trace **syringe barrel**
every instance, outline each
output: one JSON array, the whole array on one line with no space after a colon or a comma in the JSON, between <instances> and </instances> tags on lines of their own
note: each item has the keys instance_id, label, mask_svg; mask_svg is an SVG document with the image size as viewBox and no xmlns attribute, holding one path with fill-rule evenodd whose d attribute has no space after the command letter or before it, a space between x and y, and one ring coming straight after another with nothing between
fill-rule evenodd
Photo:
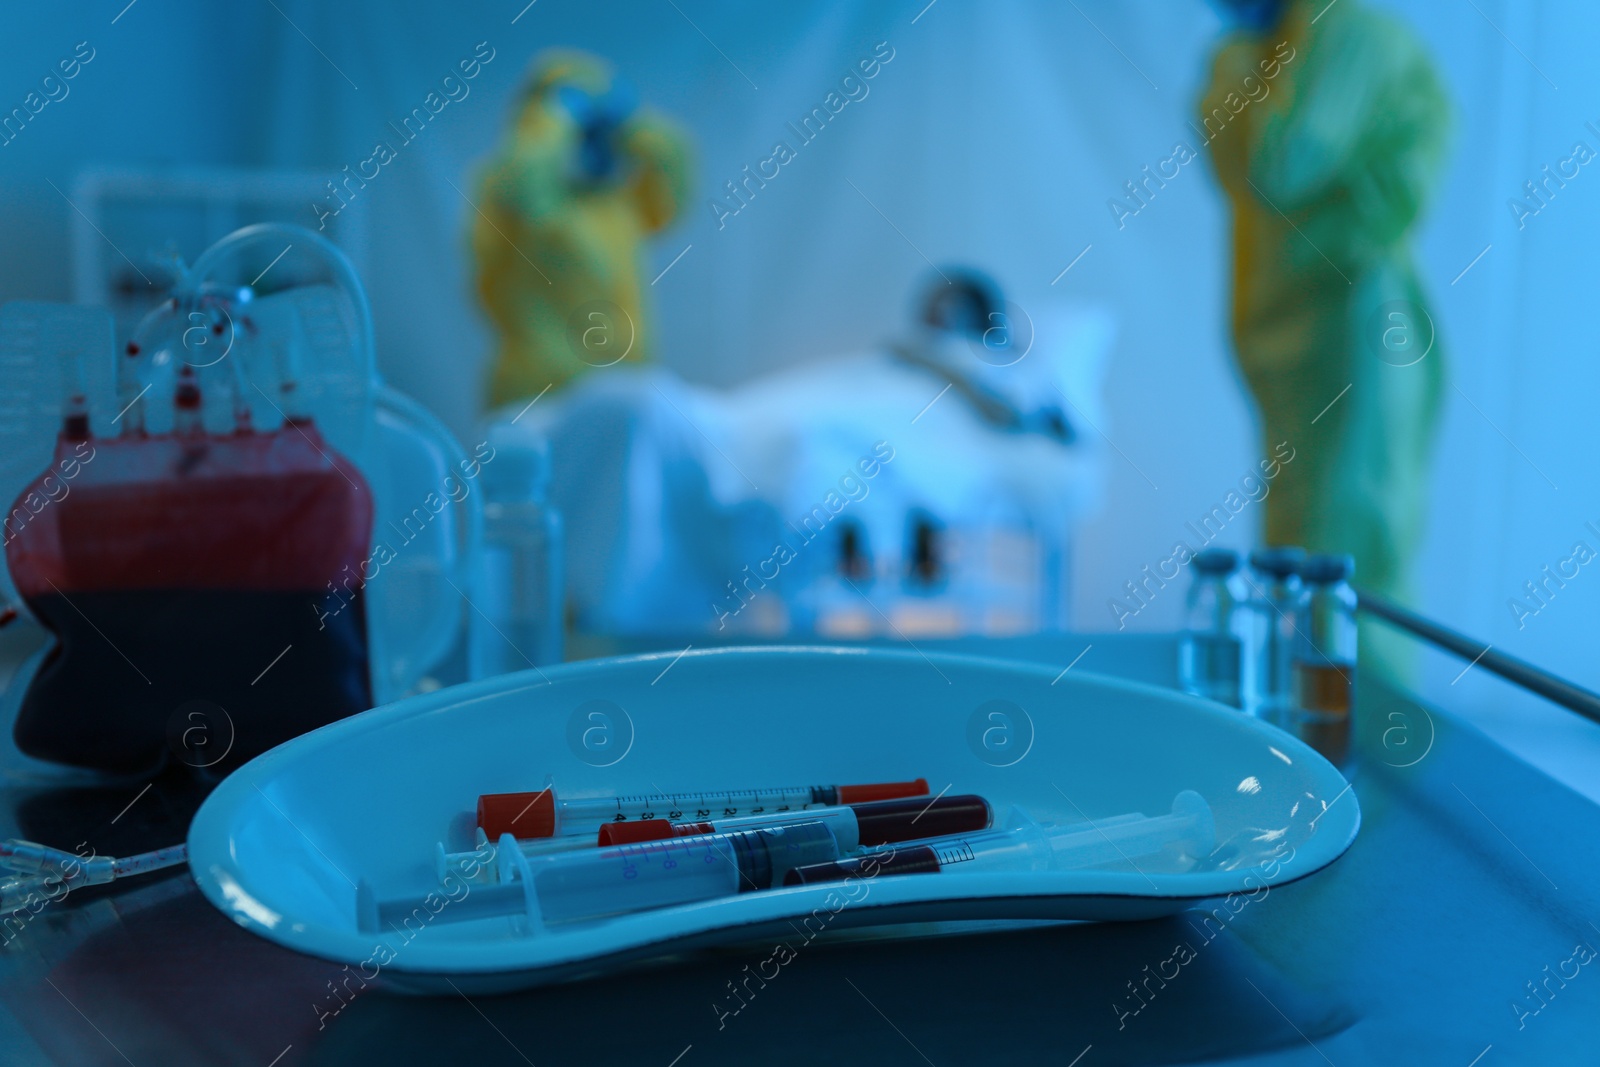
<instances>
[{"instance_id":1,"label":"syringe barrel","mask_svg":"<svg viewBox=\"0 0 1600 1067\"><path fill-rule=\"evenodd\" d=\"M847 878L947 871L971 873L994 871L1071 870L1129 861L1177 846L1194 858L1206 855L1215 845L1214 824L1209 806L1198 793L1186 790L1176 796L1171 814L1153 817L1132 813L1089 822L1088 826L1042 826L1026 818L1008 828L873 848L854 858L807 867L790 874L785 884L810 884Z\"/></svg>"},{"instance_id":2,"label":"syringe barrel","mask_svg":"<svg viewBox=\"0 0 1600 1067\"><path fill-rule=\"evenodd\" d=\"M701 796L668 794L618 797L580 798L556 801L558 832L564 834L582 831L596 831L605 823L666 818L670 821L767 814L777 811L802 810L809 806L835 804L836 790L826 787L790 787L777 789L742 791L724 794L712 793Z\"/></svg>"},{"instance_id":3,"label":"syringe barrel","mask_svg":"<svg viewBox=\"0 0 1600 1067\"><path fill-rule=\"evenodd\" d=\"M812 821L826 821L833 829L843 852L890 843L988 829L993 811L985 799L974 794L928 798L924 796L885 800L835 807L690 823L668 823L663 820L610 824L599 830L600 845L657 840L672 836L693 836Z\"/></svg>"},{"instance_id":4,"label":"syringe barrel","mask_svg":"<svg viewBox=\"0 0 1600 1067\"><path fill-rule=\"evenodd\" d=\"M956 865L962 870L1041 870L1048 865L1049 849L1035 824L1030 822L1017 827L885 845L868 849L858 856L799 869L788 876L785 885L808 884L853 878L870 879L883 876L937 872Z\"/></svg>"},{"instance_id":5,"label":"syringe barrel","mask_svg":"<svg viewBox=\"0 0 1600 1067\"><path fill-rule=\"evenodd\" d=\"M530 857L533 882L543 920L550 924L594 918L736 894L740 885L738 858L728 838L712 836L650 843L600 850L592 854Z\"/></svg>"},{"instance_id":6,"label":"syringe barrel","mask_svg":"<svg viewBox=\"0 0 1600 1067\"><path fill-rule=\"evenodd\" d=\"M1045 834L1052 854L1051 867L1062 870L1100 866L1152 855L1175 845L1196 858L1206 855L1215 845L1214 823L1210 807L1198 793L1185 789L1175 797L1170 814L1147 818L1120 817L1095 823L1088 829L1066 832L1054 827Z\"/></svg>"},{"instance_id":7,"label":"syringe barrel","mask_svg":"<svg viewBox=\"0 0 1600 1067\"><path fill-rule=\"evenodd\" d=\"M538 857L529 864L543 921L553 923L590 919L780 886L788 872L800 866L836 859L840 855L837 841L829 825L815 821L734 833L673 839L579 853Z\"/></svg>"},{"instance_id":8,"label":"syringe barrel","mask_svg":"<svg viewBox=\"0 0 1600 1067\"><path fill-rule=\"evenodd\" d=\"M476 885L459 897L430 893L425 898L412 895L379 900L370 883L363 879L357 886L356 910L357 926L363 932L398 932L406 934L424 928L435 920L453 922L522 914L527 910L524 888L520 884Z\"/></svg>"},{"instance_id":9,"label":"syringe barrel","mask_svg":"<svg viewBox=\"0 0 1600 1067\"><path fill-rule=\"evenodd\" d=\"M861 844L856 813L850 807L829 807L694 823L666 824L664 828L659 821L649 823L613 824L619 828L625 825L637 827L649 826L652 832L667 837L687 837L729 833L792 825L807 822L819 822L828 826L833 832L841 852L850 852ZM600 837L605 840L607 828L601 828Z\"/></svg>"},{"instance_id":10,"label":"syringe barrel","mask_svg":"<svg viewBox=\"0 0 1600 1067\"><path fill-rule=\"evenodd\" d=\"M498 865L494 862L499 847L485 842L473 851L446 852L441 842L436 849L436 869L439 880L443 882L451 875L473 884L492 883L498 881ZM523 854L532 857L546 854L593 849L596 843L587 837L555 837L518 840L517 846Z\"/></svg>"},{"instance_id":11,"label":"syringe barrel","mask_svg":"<svg viewBox=\"0 0 1600 1067\"><path fill-rule=\"evenodd\" d=\"M851 785L799 786L720 791L643 794L560 799L548 788L537 793L481 794L478 804L478 824L492 839L509 832L520 839L557 835L592 834L605 824L665 819L671 822L702 821L780 813L929 794L926 778L905 782L886 782Z\"/></svg>"},{"instance_id":12,"label":"syringe barrel","mask_svg":"<svg viewBox=\"0 0 1600 1067\"><path fill-rule=\"evenodd\" d=\"M582 835L592 837L601 826L665 818L671 821L698 820L799 810L811 806L837 804L837 789L830 787L792 787L724 792L669 794L643 794L570 798L561 798L548 788L537 793L480 794L477 810L477 824L492 839L509 832L519 839Z\"/></svg>"},{"instance_id":13,"label":"syringe barrel","mask_svg":"<svg viewBox=\"0 0 1600 1067\"><path fill-rule=\"evenodd\" d=\"M941 868L935 849L927 845L903 845L893 849L878 851L837 861L808 865L794 869L787 874L784 881L785 886L806 885L855 879L867 880L883 875L937 873Z\"/></svg>"},{"instance_id":14,"label":"syringe barrel","mask_svg":"<svg viewBox=\"0 0 1600 1067\"><path fill-rule=\"evenodd\" d=\"M525 868L531 881L539 919L545 925L606 917L779 886L793 868L837 859L840 854L837 841L826 823L809 822L728 834L672 839L617 847L516 858L513 869ZM525 884L502 876L500 884L471 886L457 901L428 910L438 922L526 914L528 906ZM379 901L371 887L362 881L357 894L357 919L362 930L382 930L414 913L426 900L412 895Z\"/></svg>"}]
</instances>

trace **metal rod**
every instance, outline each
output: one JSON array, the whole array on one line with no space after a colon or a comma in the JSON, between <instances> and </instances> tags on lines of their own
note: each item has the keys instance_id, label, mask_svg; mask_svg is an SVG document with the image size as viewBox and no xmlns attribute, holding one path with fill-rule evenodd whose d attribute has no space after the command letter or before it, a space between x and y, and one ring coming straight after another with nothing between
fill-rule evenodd
<instances>
[{"instance_id":1,"label":"metal rod","mask_svg":"<svg viewBox=\"0 0 1600 1067\"><path fill-rule=\"evenodd\" d=\"M1600 724L1600 695L1515 657L1493 650L1491 646L1475 640L1417 614L1378 594L1362 589L1357 589L1359 608L1444 650L1480 666L1530 691Z\"/></svg>"}]
</instances>

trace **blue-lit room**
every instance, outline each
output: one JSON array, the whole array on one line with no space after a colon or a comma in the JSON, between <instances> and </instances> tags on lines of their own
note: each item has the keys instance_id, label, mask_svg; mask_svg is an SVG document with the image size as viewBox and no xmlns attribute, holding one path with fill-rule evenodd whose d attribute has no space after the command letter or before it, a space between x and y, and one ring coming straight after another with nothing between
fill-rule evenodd
<instances>
[{"instance_id":1,"label":"blue-lit room","mask_svg":"<svg viewBox=\"0 0 1600 1067\"><path fill-rule=\"evenodd\" d=\"M1600 74L1591 58L1600 12L1575 0L807 0L480 0L467 4L95 0L8 10L0 51L0 477L0 1064L13 1065L645 1064L649 1065L1584 1064L1600 1042L1600 737L1600 454L1588 430L1598 401Z\"/></svg>"}]
</instances>

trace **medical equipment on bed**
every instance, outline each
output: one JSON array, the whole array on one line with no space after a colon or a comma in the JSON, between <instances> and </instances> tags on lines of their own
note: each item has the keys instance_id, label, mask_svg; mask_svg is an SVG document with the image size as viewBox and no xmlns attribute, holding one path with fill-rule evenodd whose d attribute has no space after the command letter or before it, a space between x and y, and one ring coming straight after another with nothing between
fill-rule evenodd
<instances>
[{"instance_id":1,"label":"medical equipment on bed","mask_svg":"<svg viewBox=\"0 0 1600 1067\"><path fill-rule=\"evenodd\" d=\"M651 636L712 632L720 637L807 634L838 637L1030 633L1066 623L1070 530L1099 503L1103 439L1081 427L1108 425L1099 400L1100 368L1114 335L1110 317L1096 308L1040 302L1027 311L1002 302L1009 365L996 366L982 336L957 336L919 322L895 344L796 365L725 389L694 385L661 368L618 367L584 376L533 406L507 405L496 427L549 440L552 458L551 500L581 537L568 544L568 586L576 627L580 632Z\"/></svg>"},{"instance_id":2,"label":"medical equipment on bed","mask_svg":"<svg viewBox=\"0 0 1600 1067\"><path fill-rule=\"evenodd\" d=\"M1166 852L1189 867L1210 853L1216 844L1215 824L1209 804L1197 793L1185 789L1175 797L1170 815L1149 817L1134 813L1090 822L1087 829L1081 824L1041 825L1017 810L1007 828L910 844L887 845L863 850L861 855L794 869L782 884L791 885L913 873L1072 870L1127 862L1138 869L1138 858Z\"/></svg>"}]
</instances>

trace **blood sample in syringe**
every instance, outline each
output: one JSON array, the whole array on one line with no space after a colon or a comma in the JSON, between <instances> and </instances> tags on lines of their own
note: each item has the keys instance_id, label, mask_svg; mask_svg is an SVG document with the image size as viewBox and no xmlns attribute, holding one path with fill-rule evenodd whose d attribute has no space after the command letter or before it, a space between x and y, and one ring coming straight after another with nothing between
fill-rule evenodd
<instances>
[{"instance_id":1,"label":"blood sample in syringe","mask_svg":"<svg viewBox=\"0 0 1600 1067\"><path fill-rule=\"evenodd\" d=\"M807 821L847 824L847 836L865 846L963 833L989 828L992 812L987 800L975 795L933 797L919 796L823 808L812 807L796 811L677 823L662 819L605 824L598 829L597 843L601 847L654 840L730 832Z\"/></svg>"},{"instance_id":2,"label":"blood sample in syringe","mask_svg":"<svg viewBox=\"0 0 1600 1067\"><path fill-rule=\"evenodd\" d=\"M664 819L672 822L732 818L913 796L926 796L929 791L925 778L913 781L857 785L784 787L743 790L637 794L561 799L550 788L539 792L484 794L478 798L477 823L492 840L507 832L521 839L597 832L601 824Z\"/></svg>"}]
</instances>

